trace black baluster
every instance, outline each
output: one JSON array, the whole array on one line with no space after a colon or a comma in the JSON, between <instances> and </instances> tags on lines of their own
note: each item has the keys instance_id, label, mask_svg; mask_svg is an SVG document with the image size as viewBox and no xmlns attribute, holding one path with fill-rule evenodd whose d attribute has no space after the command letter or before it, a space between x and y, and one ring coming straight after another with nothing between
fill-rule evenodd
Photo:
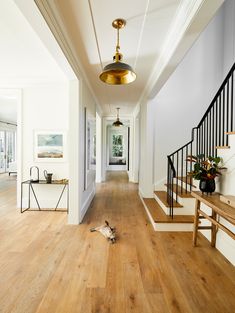
<instances>
[{"instance_id":1,"label":"black baluster","mask_svg":"<svg viewBox=\"0 0 235 313\"><path fill-rule=\"evenodd\" d=\"M233 118L234 120L233 111L233 105L234 101L233 96L234 82L233 84L234 80L233 78L234 76L234 72L232 73L231 86L231 131L234 131L233 126Z\"/></svg>"}]
</instances>

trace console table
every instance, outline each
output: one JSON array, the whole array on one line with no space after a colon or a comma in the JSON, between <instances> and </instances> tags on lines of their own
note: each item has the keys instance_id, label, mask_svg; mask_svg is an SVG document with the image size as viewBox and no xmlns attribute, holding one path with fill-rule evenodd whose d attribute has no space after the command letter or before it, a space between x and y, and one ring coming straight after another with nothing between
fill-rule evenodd
<instances>
[{"instance_id":1,"label":"console table","mask_svg":"<svg viewBox=\"0 0 235 313\"><path fill-rule=\"evenodd\" d=\"M33 196L37 204L38 209L36 211L53 211L68 212L69 208L69 186L68 181L64 182L58 181L52 181L51 183L47 183L46 180L40 180L37 182L29 180L28 180L21 182L21 213L22 213L29 210L31 211L35 211L36 210L31 208L30 209L31 203L31 190L33 195ZM41 207L34 188L35 185L41 185L46 186L50 188L51 185L54 185L63 186L61 192L59 193L59 197L55 207L54 209L47 209L41 208ZM65 210L59 209L58 210L58 206L65 191L65 190L67 186L67 207ZM23 209L23 189L24 185L28 185L28 207L25 209Z\"/></svg>"},{"instance_id":2,"label":"console table","mask_svg":"<svg viewBox=\"0 0 235 313\"><path fill-rule=\"evenodd\" d=\"M196 199L195 206L195 217L194 222L193 241L193 245L196 246L197 240L198 229L203 229L203 230L207 229L211 230L211 246L215 248L217 228L219 228L225 232L231 237L235 240L235 234L230 230L219 222L218 217L222 217L228 221L235 226L235 208L232 207L220 201L220 195L217 193L210 195L203 194L199 191L192 191L191 194ZM202 211L201 206L201 202L211 208L212 212L211 216ZM199 219L202 218L209 220L211 222L211 226L199 226Z\"/></svg>"}]
</instances>

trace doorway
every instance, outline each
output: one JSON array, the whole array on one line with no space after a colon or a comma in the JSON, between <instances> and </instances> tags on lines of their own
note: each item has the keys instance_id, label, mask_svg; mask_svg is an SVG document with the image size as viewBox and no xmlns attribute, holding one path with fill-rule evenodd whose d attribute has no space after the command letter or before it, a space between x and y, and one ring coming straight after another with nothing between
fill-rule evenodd
<instances>
[{"instance_id":1,"label":"doorway","mask_svg":"<svg viewBox=\"0 0 235 313\"><path fill-rule=\"evenodd\" d=\"M0 130L0 173L4 173L9 172L9 176L12 173L16 173L16 166L15 168L16 160L16 130L8 131L10 130ZM4 122L0 124L4 125Z\"/></svg>"},{"instance_id":2,"label":"doorway","mask_svg":"<svg viewBox=\"0 0 235 313\"><path fill-rule=\"evenodd\" d=\"M128 132L129 127L125 126L119 128L115 127L109 125L107 128L107 135L108 133L107 140L107 170L117 171L121 171L125 170L128 171L129 163L129 130Z\"/></svg>"}]
</instances>

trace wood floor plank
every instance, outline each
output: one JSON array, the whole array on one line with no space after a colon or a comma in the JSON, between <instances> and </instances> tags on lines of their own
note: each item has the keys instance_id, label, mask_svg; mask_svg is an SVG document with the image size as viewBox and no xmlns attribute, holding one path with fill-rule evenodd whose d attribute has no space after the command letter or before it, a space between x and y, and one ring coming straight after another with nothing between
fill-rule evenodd
<instances>
[{"instance_id":1,"label":"wood floor plank","mask_svg":"<svg viewBox=\"0 0 235 313\"><path fill-rule=\"evenodd\" d=\"M209 242L200 234L197 247L192 247L192 233L176 233L172 232L156 233L150 224L138 195L138 185L127 182L127 175L123 172L108 173L107 182L98 184L96 196L82 224L77 226L66 224L67 214L55 212L26 212L21 215L15 207L16 196L15 187L15 179L0 175L0 246L0 313L128 313L132 312L151 313L228 313L235 312L235 269L216 249L211 248ZM116 226L118 239L117 243L112 245L98 232L91 233L89 228L103 224L105 220Z\"/></svg>"}]
</instances>

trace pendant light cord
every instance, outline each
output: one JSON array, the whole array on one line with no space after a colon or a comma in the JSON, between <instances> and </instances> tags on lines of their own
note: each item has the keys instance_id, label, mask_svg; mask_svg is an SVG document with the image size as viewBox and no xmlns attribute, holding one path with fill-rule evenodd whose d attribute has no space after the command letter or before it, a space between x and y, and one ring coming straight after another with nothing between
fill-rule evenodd
<instances>
[{"instance_id":1,"label":"pendant light cord","mask_svg":"<svg viewBox=\"0 0 235 313\"><path fill-rule=\"evenodd\" d=\"M117 41L116 52L119 52L120 48L120 44L119 39L120 41L119 32L119 28L117 28Z\"/></svg>"}]
</instances>

